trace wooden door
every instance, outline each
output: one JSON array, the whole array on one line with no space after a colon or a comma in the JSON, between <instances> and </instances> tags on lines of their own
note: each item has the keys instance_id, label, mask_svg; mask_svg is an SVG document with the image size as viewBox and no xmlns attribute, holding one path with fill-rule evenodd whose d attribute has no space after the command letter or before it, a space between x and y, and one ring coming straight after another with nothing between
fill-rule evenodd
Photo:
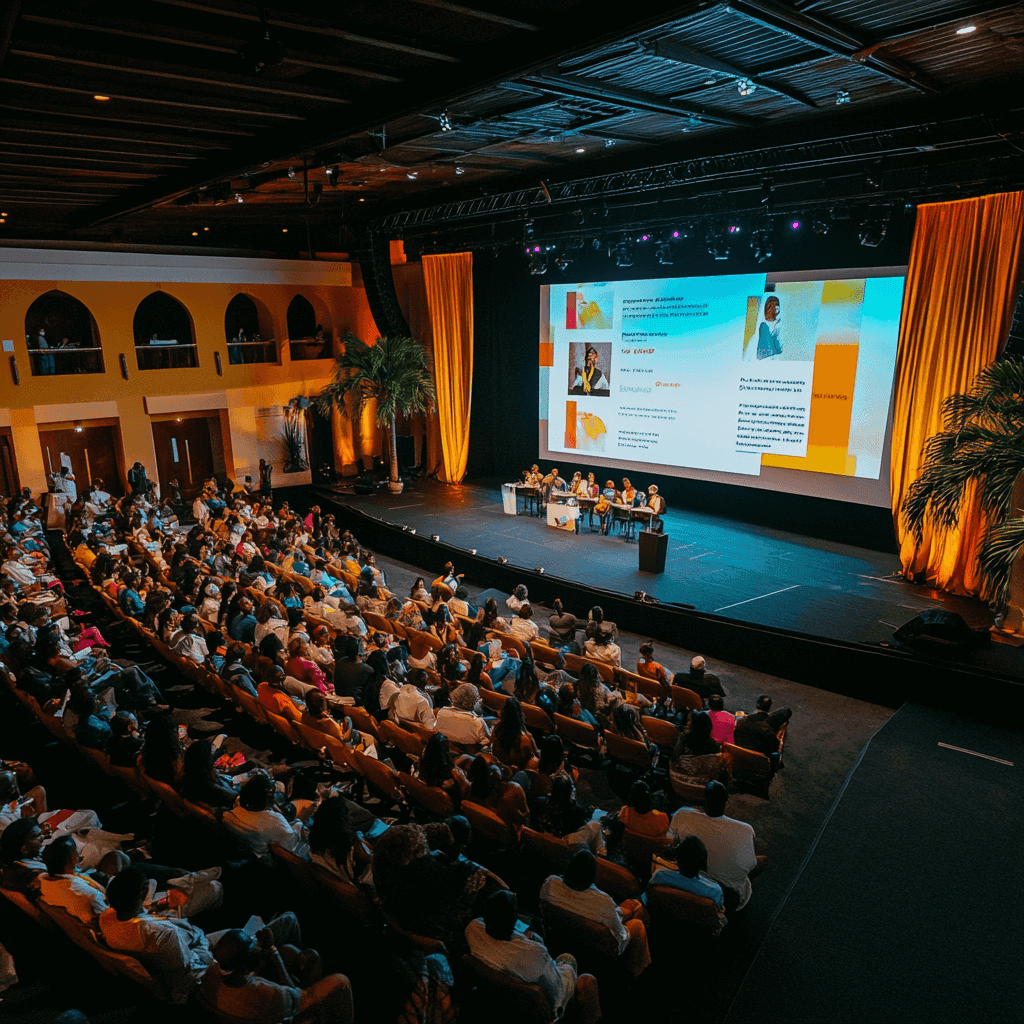
<instances>
[{"instance_id":1,"label":"wooden door","mask_svg":"<svg viewBox=\"0 0 1024 1024\"><path fill-rule=\"evenodd\" d=\"M0 428L0 496L13 497L20 490L10 428Z\"/></svg>"},{"instance_id":2,"label":"wooden door","mask_svg":"<svg viewBox=\"0 0 1024 1024\"><path fill-rule=\"evenodd\" d=\"M61 453L67 454L71 461L77 490L80 495L93 480L102 479L106 491L115 496L124 494L120 467L123 461L119 430L116 426L104 425L39 431L43 461L47 474L60 470L61 463L60 458Z\"/></svg>"},{"instance_id":3,"label":"wooden door","mask_svg":"<svg viewBox=\"0 0 1024 1024\"><path fill-rule=\"evenodd\" d=\"M183 497L192 499L201 491L203 482L214 475L210 427L210 421L206 416L176 420L153 422L152 428L157 460L157 470L162 496L169 493L168 487L170 479L176 479Z\"/></svg>"}]
</instances>

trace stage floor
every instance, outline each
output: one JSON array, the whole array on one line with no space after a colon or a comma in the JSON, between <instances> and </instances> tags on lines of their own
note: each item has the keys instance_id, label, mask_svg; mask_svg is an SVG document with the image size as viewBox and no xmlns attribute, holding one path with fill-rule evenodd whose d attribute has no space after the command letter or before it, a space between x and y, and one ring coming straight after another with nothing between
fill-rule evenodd
<instances>
[{"instance_id":1,"label":"stage floor","mask_svg":"<svg viewBox=\"0 0 1024 1024\"><path fill-rule=\"evenodd\" d=\"M665 573L656 575L638 571L637 541L588 531L585 517L579 535L547 527L544 518L503 513L500 485L445 485L427 482L410 485L397 497L383 489L374 495L355 495L348 486L318 489L326 496L394 524L415 528L420 535L438 534L444 542L495 557L501 556L529 571L541 565L547 574L628 595L643 590L663 603L689 603L699 611L767 626L847 641L872 643L890 640L893 630L927 608L942 607L960 613L971 626L991 625L991 614L982 603L910 584L902 578L895 555L820 540L690 511L669 511L664 518L669 541Z\"/></svg>"}]
</instances>

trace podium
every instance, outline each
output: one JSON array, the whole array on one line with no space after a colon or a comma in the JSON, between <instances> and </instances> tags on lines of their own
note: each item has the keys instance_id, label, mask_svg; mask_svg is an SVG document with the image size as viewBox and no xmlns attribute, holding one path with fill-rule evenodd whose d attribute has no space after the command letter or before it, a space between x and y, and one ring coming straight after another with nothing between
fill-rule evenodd
<instances>
[{"instance_id":1,"label":"podium","mask_svg":"<svg viewBox=\"0 0 1024 1024\"><path fill-rule=\"evenodd\" d=\"M648 531L639 531L638 537L639 545L639 568L640 572L659 573L664 573L669 538L667 534Z\"/></svg>"}]
</instances>

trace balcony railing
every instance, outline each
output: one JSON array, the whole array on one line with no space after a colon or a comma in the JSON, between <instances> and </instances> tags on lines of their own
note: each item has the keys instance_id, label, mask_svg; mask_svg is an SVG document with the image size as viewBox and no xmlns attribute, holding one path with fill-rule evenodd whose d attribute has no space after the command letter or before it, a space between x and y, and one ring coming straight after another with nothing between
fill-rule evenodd
<instances>
[{"instance_id":1,"label":"balcony railing","mask_svg":"<svg viewBox=\"0 0 1024 1024\"><path fill-rule=\"evenodd\" d=\"M229 340L227 344L229 361L231 365L259 363L277 363L277 345L275 339L260 339L249 341L235 341Z\"/></svg>"},{"instance_id":2,"label":"balcony railing","mask_svg":"<svg viewBox=\"0 0 1024 1024\"><path fill-rule=\"evenodd\" d=\"M198 367L197 345L174 342L158 341L147 344L135 346L138 368L143 370Z\"/></svg>"},{"instance_id":3,"label":"balcony railing","mask_svg":"<svg viewBox=\"0 0 1024 1024\"><path fill-rule=\"evenodd\" d=\"M332 354L332 345L330 337L321 339L311 337L302 339L290 339L290 356L293 361L330 358Z\"/></svg>"},{"instance_id":4,"label":"balcony railing","mask_svg":"<svg viewBox=\"0 0 1024 1024\"><path fill-rule=\"evenodd\" d=\"M73 344L59 348L41 349L29 349L29 355L32 376L64 375L94 373L104 373L104 365L101 347L80 347Z\"/></svg>"}]
</instances>

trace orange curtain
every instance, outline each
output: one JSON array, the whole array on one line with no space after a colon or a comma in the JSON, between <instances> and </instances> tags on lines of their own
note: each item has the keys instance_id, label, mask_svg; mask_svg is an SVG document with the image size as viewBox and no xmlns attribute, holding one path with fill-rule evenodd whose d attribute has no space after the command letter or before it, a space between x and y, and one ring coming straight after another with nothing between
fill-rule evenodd
<instances>
[{"instance_id":1,"label":"orange curtain","mask_svg":"<svg viewBox=\"0 0 1024 1024\"><path fill-rule=\"evenodd\" d=\"M921 545L902 525L900 510L906 492L920 473L923 447L928 438L942 430L941 404L947 396L967 390L975 375L996 358L1006 340L1011 321L1021 258L1021 233L1024 226L1024 192L1014 192L919 207L910 258L899 341L890 474L892 507L904 575L909 578L921 574L942 589L982 597L975 561L977 544L986 526L972 485L965 494L958 526L949 532L927 524Z\"/></svg>"},{"instance_id":2,"label":"orange curtain","mask_svg":"<svg viewBox=\"0 0 1024 1024\"><path fill-rule=\"evenodd\" d=\"M467 468L473 362L473 285L471 252L422 256L423 271L433 335L434 371L442 449L442 479L449 483L459 483L463 478Z\"/></svg>"}]
</instances>

